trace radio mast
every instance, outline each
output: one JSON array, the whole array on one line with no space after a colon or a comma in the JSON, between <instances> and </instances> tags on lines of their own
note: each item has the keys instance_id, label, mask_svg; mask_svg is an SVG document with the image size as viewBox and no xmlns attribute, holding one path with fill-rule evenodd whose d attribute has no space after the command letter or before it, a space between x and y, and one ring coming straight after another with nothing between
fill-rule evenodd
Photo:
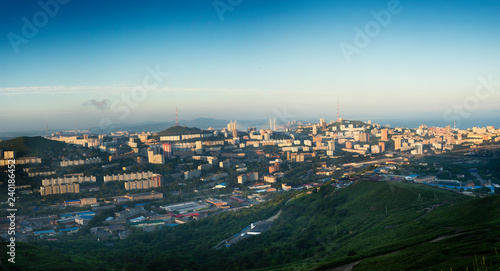
<instances>
[{"instance_id":1,"label":"radio mast","mask_svg":"<svg viewBox=\"0 0 500 271\"><path fill-rule=\"evenodd\" d=\"M178 114L177 107L176 108L176 121L175 126L179 126L178 118Z\"/></svg>"}]
</instances>

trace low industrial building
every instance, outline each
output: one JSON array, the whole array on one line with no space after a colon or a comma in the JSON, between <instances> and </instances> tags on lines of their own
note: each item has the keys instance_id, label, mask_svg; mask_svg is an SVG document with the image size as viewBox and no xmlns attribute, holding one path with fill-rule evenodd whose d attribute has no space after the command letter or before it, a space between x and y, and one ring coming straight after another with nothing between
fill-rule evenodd
<instances>
[{"instance_id":1,"label":"low industrial building","mask_svg":"<svg viewBox=\"0 0 500 271\"><path fill-rule=\"evenodd\" d=\"M178 213L181 214L193 212L200 210L209 208L209 205L204 203L190 202L184 202L186 203L182 203L170 205L160 206L160 208L170 212Z\"/></svg>"}]
</instances>

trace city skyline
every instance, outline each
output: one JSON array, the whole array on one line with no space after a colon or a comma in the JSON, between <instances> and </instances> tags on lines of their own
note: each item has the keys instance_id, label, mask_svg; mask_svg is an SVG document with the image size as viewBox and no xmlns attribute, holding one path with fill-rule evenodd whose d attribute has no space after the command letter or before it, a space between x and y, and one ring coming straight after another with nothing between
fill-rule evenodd
<instances>
[{"instance_id":1,"label":"city skyline","mask_svg":"<svg viewBox=\"0 0 500 271\"><path fill-rule=\"evenodd\" d=\"M146 121L171 121L175 119L174 108L179 106L181 119L208 117L219 119L259 119L276 118L299 119L335 119L337 100L341 105L342 115L350 119L432 119L448 125L459 119L459 128L471 127L470 123L482 120L497 127L500 97L498 89L500 52L496 48L500 38L498 30L500 5L498 1L471 2L467 1L342 1L334 3L316 1L313 5L304 1L230 1L205 1L194 3L176 1L135 3L62 1L5 2L0 24L4 37L0 43L2 61L0 91L1 132L44 130L47 122L56 129L69 129L77 122L82 129L115 123L138 123ZM492 82L493 90L476 94L478 86L485 86L483 81ZM455 108L458 104L470 107L462 114Z\"/></svg>"},{"instance_id":2,"label":"city skyline","mask_svg":"<svg viewBox=\"0 0 500 271\"><path fill-rule=\"evenodd\" d=\"M83 127L75 121L71 127L55 127L49 122L45 123L42 129L34 129L28 130L0 132L0 139L7 139L20 136L43 136L55 134L57 132L70 132L100 134L105 134L120 131L151 132L155 133L170 127L177 126L174 120L169 120L162 122L147 121L136 123L113 123L112 126L104 127L97 126L87 127ZM453 123L446 123L439 119L417 118L406 118L384 119L370 118L354 119L342 119L346 124L352 121L376 124L382 127L391 128L416 129L421 126L439 128L443 128L447 126L461 130L469 130L479 128L493 127L498 128L497 122L490 119L473 120L469 119L460 127ZM265 129L269 129L269 120L275 124L271 130L283 131L290 125L319 125L324 118L310 119L288 119L271 118L267 119L244 119L234 120L238 127L237 131L246 131L250 128ZM194 127L204 130L209 128L214 129L221 129L226 127L225 122L233 122L233 120L207 118L200 117L195 119L180 120L180 126L187 127ZM327 125L338 121L333 117L326 120Z\"/></svg>"}]
</instances>

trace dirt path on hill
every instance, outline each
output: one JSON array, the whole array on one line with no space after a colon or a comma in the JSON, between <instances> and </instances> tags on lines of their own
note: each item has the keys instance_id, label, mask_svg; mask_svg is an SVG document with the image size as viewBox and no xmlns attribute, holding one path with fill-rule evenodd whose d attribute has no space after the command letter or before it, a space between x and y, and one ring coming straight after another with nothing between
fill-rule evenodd
<instances>
[{"instance_id":1,"label":"dirt path on hill","mask_svg":"<svg viewBox=\"0 0 500 271\"><path fill-rule=\"evenodd\" d=\"M353 268L359 263L363 260L391 255L401 251L401 249L392 252L381 255L370 257L350 263L342 266L336 267L332 269L328 269L328 271L352 271ZM430 241L425 242L414 245L410 247L418 246L424 244L437 242L446 239L453 237L458 236L465 234L465 232L463 233L459 233L451 235L444 235L436 238Z\"/></svg>"},{"instance_id":2,"label":"dirt path on hill","mask_svg":"<svg viewBox=\"0 0 500 271\"><path fill-rule=\"evenodd\" d=\"M361 260L354 262L343 266L334 268L335 269L331 269L328 271L351 271L355 265L357 265Z\"/></svg>"},{"instance_id":3,"label":"dirt path on hill","mask_svg":"<svg viewBox=\"0 0 500 271\"><path fill-rule=\"evenodd\" d=\"M282 211L281 208L278 213L275 215L271 217L270 217L264 221L272 222L278 218Z\"/></svg>"}]
</instances>

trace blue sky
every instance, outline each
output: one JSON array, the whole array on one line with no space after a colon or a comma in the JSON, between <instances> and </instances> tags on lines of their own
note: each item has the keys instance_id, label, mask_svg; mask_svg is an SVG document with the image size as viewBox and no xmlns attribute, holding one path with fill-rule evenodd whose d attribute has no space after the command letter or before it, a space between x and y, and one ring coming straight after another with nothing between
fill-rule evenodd
<instances>
[{"instance_id":1,"label":"blue sky","mask_svg":"<svg viewBox=\"0 0 500 271\"><path fill-rule=\"evenodd\" d=\"M279 115L289 118L307 119L323 117L328 120L336 118L336 102L340 101L342 114L346 118L394 118L400 116L443 118L444 112L464 103L471 96L482 78L492 77L495 82L500 81L500 15L500 1L302 1L279 1L221 0L215 5L229 7L225 12L217 11L213 1L142 1L42 0L43 3L57 3L57 10L50 16L37 1L1 1L0 20L0 131L43 130L47 121L50 127L60 129L72 128L76 120L80 129L110 122L169 121L175 119L175 106L183 119L206 117L229 119L269 118ZM500 87L486 98L479 100L464 119L494 118L499 115ZM356 29L367 35L367 27L377 24L379 29L372 28L368 44L348 57L343 52L341 44L355 46ZM144 80L152 84L141 97L127 103L124 97L132 95L134 87L141 86ZM38 22L37 33L29 36L22 34L26 19L30 23ZM385 26L379 24L372 13L391 14ZM169 74L156 82L150 73L150 69ZM390 5L397 6L398 13L391 13Z\"/></svg>"}]
</instances>

